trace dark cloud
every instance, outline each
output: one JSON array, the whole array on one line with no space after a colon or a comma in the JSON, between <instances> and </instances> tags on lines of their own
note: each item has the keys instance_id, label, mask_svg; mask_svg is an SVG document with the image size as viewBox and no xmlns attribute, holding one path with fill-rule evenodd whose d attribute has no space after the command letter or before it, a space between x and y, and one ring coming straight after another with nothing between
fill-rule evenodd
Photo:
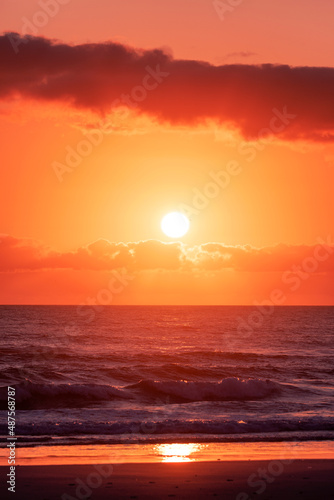
<instances>
[{"instance_id":1,"label":"dark cloud","mask_svg":"<svg viewBox=\"0 0 334 500\"><path fill-rule=\"evenodd\" d=\"M205 62L190 60L176 60L161 50L142 51L111 42L93 44L71 45L33 36L20 37L11 33L0 36L0 98L4 99L18 94L24 97L51 101L58 100L70 102L74 106L107 112L122 95L130 95L130 103L140 113L148 113L161 121L176 124L195 125L208 119L236 128L249 140L267 133L263 128L269 128L278 136L287 140L305 139L326 142L334 140L334 69L323 67L290 67L286 65L228 65L214 66ZM145 84L152 90L142 88L145 76ZM284 114L290 116L284 120Z\"/></svg>"}]
</instances>

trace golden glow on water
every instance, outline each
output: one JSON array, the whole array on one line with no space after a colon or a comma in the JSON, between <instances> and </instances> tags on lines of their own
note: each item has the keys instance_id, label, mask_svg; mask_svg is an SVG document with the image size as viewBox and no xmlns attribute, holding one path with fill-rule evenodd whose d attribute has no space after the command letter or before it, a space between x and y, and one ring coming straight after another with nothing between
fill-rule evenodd
<instances>
[{"instance_id":1,"label":"golden glow on water","mask_svg":"<svg viewBox=\"0 0 334 500\"><path fill-rule=\"evenodd\" d=\"M162 462L189 462L197 460L193 455L203 449L206 446L204 445L192 443L184 444L174 443L172 444L162 444L154 446L154 451L162 458Z\"/></svg>"},{"instance_id":2,"label":"golden glow on water","mask_svg":"<svg viewBox=\"0 0 334 500\"><path fill-rule=\"evenodd\" d=\"M182 443L146 444L78 445L22 447L16 465L36 465L94 464L149 463L163 463L174 462L179 463L205 461L223 461L256 460L289 459L334 459L334 441L316 441L288 442L252 442L226 443L210 443L204 444L196 443L180 444ZM0 449L0 463L7 464L8 449L4 447Z\"/></svg>"}]
</instances>

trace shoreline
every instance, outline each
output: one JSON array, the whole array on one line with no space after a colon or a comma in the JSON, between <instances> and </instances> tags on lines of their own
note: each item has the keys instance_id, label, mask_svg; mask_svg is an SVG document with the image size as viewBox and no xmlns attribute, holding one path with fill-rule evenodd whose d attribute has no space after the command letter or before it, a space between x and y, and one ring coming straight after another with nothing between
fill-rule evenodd
<instances>
[{"instance_id":1,"label":"shoreline","mask_svg":"<svg viewBox=\"0 0 334 500\"><path fill-rule=\"evenodd\" d=\"M317 441L243 442L211 442L203 443L195 441L185 443L179 442L172 442L125 444L81 444L45 446L25 447L18 440L16 444L16 465L26 466L51 465L81 465L99 463L111 464L185 462L193 462L238 461L284 459L334 459L334 441ZM8 448L0 448L0 464L7 465Z\"/></svg>"},{"instance_id":2,"label":"shoreline","mask_svg":"<svg viewBox=\"0 0 334 500\"><path fill-rule=\"evenodd\" d=\"M104 500L129 498L138 499L149 499L190 498L200 500L217 497L226 500L248 500L259 497L265 500L293 500L298 499L313 500L317 498L328 500L333 499L333 479L334 459L329 459L298 459L291 461L281 462L277 460L247 461L231 461L172 463L136 463L93 465L56 465L18 466L16 472L16 481L15 500L24 500L31 498L38 500L75 500L80 498ZM13 494L6 491L3 498L14 498ZM6 467L1 467L1 475L5 472Z\"/></svg>"}]
</instances>

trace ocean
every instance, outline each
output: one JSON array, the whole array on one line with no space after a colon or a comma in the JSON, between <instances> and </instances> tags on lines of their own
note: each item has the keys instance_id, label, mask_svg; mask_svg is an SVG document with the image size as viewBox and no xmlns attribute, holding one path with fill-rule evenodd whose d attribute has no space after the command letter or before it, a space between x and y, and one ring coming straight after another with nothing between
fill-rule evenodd
<instances>
[{"instance_id":1,"label":"ocean","mask_svg":"<svg viewBox=\"0 0 334 500\"><path fill-rule=\"evenodd\" d=\"M3 416L0 423L1 447L7 446L7 386L15 388L16 410L16 435L22 447L61 445L146 443L228 442L334 440L334 368L333 363L334 307L279 307L260 310L252 306L68 306L0 306L1 360L0 403Z\"/></svg>"}]
</instances>

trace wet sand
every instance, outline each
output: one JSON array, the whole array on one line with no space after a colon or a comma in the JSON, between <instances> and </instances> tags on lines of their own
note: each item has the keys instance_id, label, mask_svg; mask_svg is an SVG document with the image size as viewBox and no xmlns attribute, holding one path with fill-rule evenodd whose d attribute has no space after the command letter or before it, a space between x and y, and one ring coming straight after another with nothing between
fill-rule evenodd
<instances>
[{"instance_id":1,"label":"wet sand","mask_svg":"<svg viewBox=\"0 0 334 500\"><path fill-rule=\"evenodd\" d=\"M130 463L100 466L88 465L71 465L17 466L16 471L16 494L4 490L4 478L8 472L8 467L1 467L1 498L11 498L17 500L55 500L96 499L100 500L121 499L203 499L218 498L226 500L247 500L257 498L265 500L290 500L295 499L320 500L334 500L334 460L306 459L283 464L280 460L250 461L226 461L175 463Z\"/></svg>"}]
</instances>

